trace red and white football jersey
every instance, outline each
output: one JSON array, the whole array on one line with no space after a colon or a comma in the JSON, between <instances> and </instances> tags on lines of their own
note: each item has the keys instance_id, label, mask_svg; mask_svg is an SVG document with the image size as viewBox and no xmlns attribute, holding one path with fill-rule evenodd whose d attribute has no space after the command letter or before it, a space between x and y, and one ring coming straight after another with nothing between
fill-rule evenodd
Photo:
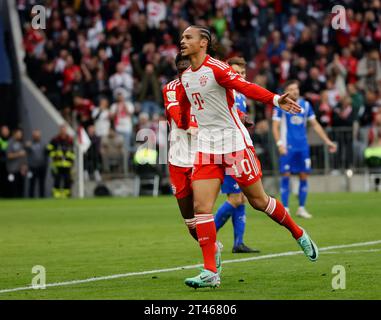
<instances>
[{"instance_id":1,"label":"red and white football jersey","mask_svg":"<svg viewBox=\"0 0 381 320\"><path fill-rule=\"evenodd\" d=\"M188 134L186 130L179 128L181 120L180 113L180 108L178 100L178 91L181 87L181 83L179 79L175 79L167 84L162 90L165 108L165 113L170 129L169 139L170 143L168 155L168 161L173 165L181 167L193 167L197 144L197 137ZM191 120L190 126L198 126L195 122ZM187 112L190 112L189 108Z\"/></svg>"},{"instance_id":2,"label":"red and white football jersey","mask_svg":"<svg viewBox=\"0 0 381 320\"><path fill-rule=\"evenodd\" d=\"M188 109L191 109L191 113L195 115L199 130L197 151L205 153L220 154L224 154L242 150L252 145L249 133L240 120L234 100L234 90L240 92L249 98L268 104L273 104L277 105L278 96L267 90L257 85L247 81L239 75L228 65L207 55L203 63L198 69L194 70L190 67L182 74L181 81L182 85L178 91L181 110L181 120L180 127L185 129L189 126L190 118Z\"/></svg>"}]
</instances>

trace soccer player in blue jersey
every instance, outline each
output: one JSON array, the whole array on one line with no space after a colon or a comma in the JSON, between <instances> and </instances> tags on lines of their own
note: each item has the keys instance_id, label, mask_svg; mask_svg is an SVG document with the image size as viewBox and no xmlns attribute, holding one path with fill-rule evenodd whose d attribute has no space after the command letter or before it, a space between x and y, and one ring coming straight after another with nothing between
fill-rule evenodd
<instances>
[{"instance_id":1,"label":"soccer player in blue jersey","mask_svg":"<svg viewBox=\"0 0 381 320\"><path fill-rule=\"evenodd\" d=\"M234 233L234 243L232 251L234 253L247 253L260 252L258 249L250 248L244 244L243 237L245 230L246 221L245 204L246 199L236 181L230 175L225 175L221 190L223 194L227 194L227 199L219 208L215 216L215 222L217 231L223 226L230 217L232 218ZM238 74L245 78L246 76L246 63L244 59L240 57L233 57L227 61ZM235 91L235 104L238 110L243 114L247 114L246 97L242 94Z\"/></svg>"},{"instance_id":2,"label":"soccer player in blue jersey","mask_svg":"<svg viewBox=\"0 0 381 320\"><path fill-rule=\"evenodd\" d=\"M299 85L298 81L294 80L290 80L284 85L285 93L289 93L289 97L296 102L302 107L302 112L298 114L290 114L274 106L272 129L274 137L280 156L281 187L280 186L281 199L284 206L289 212L290 178L291 174L298 174L300 179L298 199L299 197L299 207L295 215L304 218L312 218L312 216L305 208L308 190L308 183L307 179L311 169L310 149L307 137L307 123L309 122L311 126L328 147L330 152L336 152L337 148L336 143L332 142L316 119L312 106L307 100L300 96Z\"/></svg>"}]
</instances>

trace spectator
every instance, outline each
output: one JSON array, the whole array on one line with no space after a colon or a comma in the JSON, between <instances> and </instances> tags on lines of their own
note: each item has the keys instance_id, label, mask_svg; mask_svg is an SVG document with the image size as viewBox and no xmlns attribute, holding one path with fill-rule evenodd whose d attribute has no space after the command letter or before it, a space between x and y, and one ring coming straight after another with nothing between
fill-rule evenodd
<instances>
[{"instance_id":1,"label":"spectator","mask_svg":"<svg viewBox=\"0 0 381 320\"><path fill-rule=\"evenodd\" d=\"M158 51L162 57L168 58L172 60L174 60L178 52L178 48L177 47L173 42L172 36L167 33L168 34L164 34L163 38L164 40L164 44L160 46L159 45Z\"/></svg>"},{"instance_id":2,"label":"spectator","mask_svg":"<svg viewBox=\"0 0 381 320\"><path fill-rule=\"evenodd\" d=\"M335 53L333 61L327 67L327 74L329 78L331 78L334 83L335 88L338 90L340 96L342 97L346 95L347 94L346 87L346 83L347 71L343 64L342 64L340 60L340 55L336 54Z\"/></svg>"},{"instance_id":3,"label":"spectator","mask_svg":"<svg viewBox=\"0 0 381 320\"><path fill-rule=\"evenodd\" d=\"M291 43L295 43L298 42L305 27L305 26L302 22L298 21L298 17L295 15L291 15L288 22L283 29L283 33L287 42L290 41Z\"/></svg>"},{"instance_id":4,"label":"spectator","mask_svg":"<svg viewBox=\"0 0 381 320\"><path fill-rule=\"evenodd\" d=\"M61 108L61 96L59 84L61 80L59 74L55 70L55 66L54 61L48 61L43 64L43 69L40 76L38 80L38 84L40 89L47 97L53 105L57 108Z\"/></svg>"},{"instance_id":5,"label":"spectator","mask_svg":"<svg viewBox=\"0 0 381 320\"><path fill-rule=\"evenodd\" d=\"M7 148L8 148L10 132L8 127L4 125L5 126L1 126L0 131L0 198L7 197L11 194L9 194L8 180L7 161Z\"/></svg>"},{"instance_id":6,"label":"spectator","mask_svg":"<svg viewBox=\"0 0 381 320\"><path fill-rule=\"evenodd\" d=\"M309 74L308 77L303 83L301 89L301 91L307 99L311 102L313 106L316 106L319 101L321 92L325 89L325 84L323 80L321 79L319 69L315 67L313 67L309 70Z\"/></svg>"},{"instance_id":7,"label":"spectator","mask_svg":"<svg viewBox=\"0 0 381 320\"><path fill-rule=\"evenodd\" d=\"M378 112L376 114L374 118L374 120L371 127L369 128L368 135L368 146L370 146L378 143L379 138L381 138L381 107Z\"/></svg>"},{"instance_id":8,"label":"spectator","mask_svg":"<svg viewBox=\"0 0 381 320\"><path fill-rule=\"evenodd\" d=\"M222 9L217 9L215 17L212 20L212 25L216 31L217 38L220 40L222 39L225 32L227 28L227 23L226 18Z\"/></svg>"},{"instance_id":9,"label":"spectator","mask_svg":"<svg viewBox=\"0 0 381 320\"><path fill-rule=\"evenodd\" d=\"M281 40L281 33L278 31L274 31L272 34L271 40L268 46L267 51L267 55L270 60L270 61L273 66L277 66L279 64L282 53L286 48L285 42Z\"/></svg>"},{"instance_id":10,"label":"spectator","mask_svg":"<svg viewBox=\"0 0 381 320\"><path fill-rule=\"evenodd\" d=\"M75 81L76 75L80 74L81 70L79 66L75 64L72 55L68 55L66 59L65 67L63 73L63 93L67 94L71 91L73 82Z\"/></svg>"},{"instance_id":11,"label":"spectator","mask_svg":"<svg viewBox=\"0 0 381 320\"><path fill-rule=\"evenodd\" d=\"M116 102L111 105L110 111L114 124L117 133L123 136L124 140L124 144L126 152L130 150L132 134L132 116L134 112L134 106L131 101L126 101L125 94L123 90L118 90L116 93Z\"/></svg>"},{"instance_id":12,"label":"spectator","mask_svg":"<svg viewBox=\"0 0 381 320\"><path fill-rule=\"evenodd\" d=\"M149 0L147 3L147 17L148 19L147 23L150 28L158 28L159 26L160 21L165 20L166 18L167 12L167 8L165 3L161 0Z\"/></svg>"},{"instance_id":13,"label":"spectator","mask_svg":"<svg viewBox=\"0 0 381 320\"><path fill-rule=\"evenodd\" d=\"M331 17L328 15L324 18L323 23L318 35L318 42L319 44L328 45L333 45L335 42L335 31L332 27L331 21Z\"/></svg>"},{"instance_id":14,"label":"spectator","mask_svg":"<svg viewBox=\"0 0 381 320\"><path fill-rule=\"evenodd\" d=\"M332 120L333 114L333 113L332 109L329 104L328 99L328 92L325 90L321 92L320 98L320 102L318 110L318 118L319 122L322 126L323 127L331 127L333 119Z\"/></svg>"},{"instance_id":15,"label":"spectator","mask_svg":"<svg viewBox=\"0 0 381 320\"><path fill-rule=\"evenodd\" d=\"M45 42L44 35L41 30L32 27L31 23L27 23L25 29L24 39L24 43L25 51L29 54L38 57L43 53L44 45Z\"/></svg>"},{"instance_id":16,"label":"spectator","mask_svg":"<svg viewBox=\"0 0 381 320\"><path fill-rule=\"evenodd\" d=\"M24 146L23 139L23 131L20 129L15 129L12 134L12 136L9 141L6 153L7 153L7 166L8 178L11 196L13 198L20 198L24 197L24 193L25 179L28 170L27 163L27 154Z\"/></svg>"},{"instance_id":17,"label":"spectator","mask_svg":"<svg viewBox=\"0 0 381 320\"><path fill-rule=\"evenodd\" d=\"M299 41L297 41L294 47L294 52L300 57L304 57L309 61L314 61L316 55L316 51L315 44L312 39L312 34L311 29L306 27L302 32Z\"/></svg>"},{"instance_id":18,"label":"spectator","mask_svg":"<svg viewBox=\"0 0 381 320\"><path fill-rule=\"evenodd\" d=\"M335 108L342 98L339 92L335 86L333 81L330 79L328 79L326 83L326 86L328 98L328 102L331 108Z\"/></svg>"},{"instance_id":19,"label":"spectator","mask_svg":"<svg viewBox=\"0 0 381 320\"><path fill-rule=\"evenodd\" d=\"M160 84L157 76L155 73L155 69L154 65L150 63L146 65L145 69L142 75L140 94L138 99L141 103L142 111L151 114L158 113L162 113L162 109L160 107L161 99Z\"/></svg>"},{"instance_id":20,"label":"spectator","mask_svg":"<svg viewBox=\"0 0 381 320\"><path fill-rule=\"evenodd\" d=\"M376 92L371 91L367 91L365 95L365 99L364 110L360 112L360 122L362 126L369 126L373 123L374 115L381 105L379 99L378 101L378 96Z\"/></svg>"},{"instance_id":21,"label":"spectator","mask_svg":"<svg viewBox=\"0 0 381 320\"><path fill-rule=\"evenodd\" d=\"M303 57L301 57L297 59L295 64L291 67L290 73L290 77L299 81L302 85L301 89L303 96L306 89L302 88L304 83L307 79L309 75L310 69L309 71L308 61ZM305 82L308 83L308 82L309 81Z\"/></svg>"},{"instance_id":22,"label":"spectator","mask_svg":"<svg viewBox=\"0 0 381 320\"><path fill-rule=\"evenodd\" d=\"M32 132L32 141L26 142L25 147L28 155L29 177L29 190L28 194L30 198L35 198L35 193L36 185L38 185L39 192L38 194L40 198L45 198L45 185L46 175L48 163L48 156L46 147L41 141L41 131L37 129Z\"/></svg>"},{"instance_id":23,"label":"spectator","mask_svg":"<svg viewBox=\"0 0 381 320\"><path fill-rule=\"evenodd\" d=\"M353 120L353 115L352 102L350 97L348 96L344 96L338 104L336 108L334 108L333 115L333 126L340 127L351 127L353 124L354 118Z\"/></svg>"},{"instance_id":24,"label":"spectator","mask_svg":"<svg viewBox=\"0 0 381 320\"><path fill-rule=\"evenodd\" d=\"M101 150L100 148L101 153L103 166L104 173L117 172L121 173L123 171L124 147L123 137L117 133L112 126L109 131L108 135L102 137L101 140Z\"/></svg>"},{"instance_id":25,"label":"spectator","mask_svg":"<svg viewBox=\"0 0 381 320\"><path fill-rule=\"evenodd\" d=\"M380 92L381 78L381 66L379 54L377 49L373 49L367 53L359 62L357 68L357 75L359 78L359 86L362 90L367 91L373 91L378 93Z\"/></svg>"},{"instance_id":26,"label":"spectator","mask_svg":"<svg viewBox=\"0 0 381 320\"><path fill-rule=\"evenodd\" d=\"M250 25L252 17L251 13L250 8L246 2L242 0L238 0L234 3L236 3L235 7L233 7L232 12L232 20L234 28L234 30L241 34L245 34L251 29L251 25Z\"/></svg>"},{"instance_id":27,"label":"spectator","mask_svg":"<svg viewBox=\"0 0 381 320\"><path fill-rule=\"evenodd\" d=\"M137 123L135 131L138 132L143 129L151 129L151 125L150 118L149 114L144 112L141 112L138 117L138 123Z\"/></svg>"},{"instance_id":28,"label":"spectator","mask_svg":"<svg viewBox=\"0 0 381 320\"><path fill-rule=\"evenodd\" d=\"M357 69L358 61L352 54L349 48L347 47L342 49L342 56L340 57L340 61L342 65L343 65L347 72L347 79L346 79L349 84L353 84L357 82Z\"/></svg>"},{"instance_id":29,"label":"spectator","mask_svg":"<svg viewBox=\"0 0 381 320\"><path fill-rule=\"evenodd\" d=\"M291 55L289 51L286 50L282 52L281 59L279 66L279 85L283 85L289 77L291 65Z\"/></svg>"},{"instance_id":30,"label":"spectator","mask_svg":"<svg viewBox=\"0 0 381 320\"><path fill-rule=\"evenodd\" d=\"M92 118L94 122L95 126L95 132L98 137L102 137L108 134L109 130L111 126L111 114L109 108L109 102L107 98L105 97L101 97L99 101L99 107L95 107L92 111Z\"/></svg>"},{"instance_id":31,"label":"spectator","mask_svg":"<svg viewBox=\"0 0 381 320\"><path fill-rule=\"evenodd\" d=\"M88 126L93 124L93 120L91 116L92 114L92 110L94 109L94 105L93 104L89 99L85 99L79 96L75 96L74 99L74 111L76 115L76 119L78 124L86 129L87 129Z\"/></svg>"},{"instance_id":32,"label":"spectator","mask_svg":"<svg viewBox=\"0 0 381 320\"><path fill-rule=\"evenodd\" d=\"M96 135L95 126L91 124L87 129L87 133L91 142L91 144L84 156L84 164L85 176L91 179L95 179L97 182L101 181L100 171L101 169L101 152L100 154L101 139Z\"/></svg>"},{"instance_id":33,"label":"spectator","mask_svg":"<svg viewBox=\"0 0 381 320\"><path fill-rule=\"evenodd\" d=\"M116 73L111 76L109 81L110 85L110 89L112 90L114 97L116 97L117 89L121 88L125 90L125 100L129 100L129 102L132 98L133 86L133 79L130 73L125 72L125 65L122 63L118 63Z\"/></svg>"},{"instance_id":34,"label":"spectator","mask_svg":"<svg viewBox=\"0 0 381 320\"><path fill-rule=\"evenodd\" d=\"M360 91L358 89L356 84L354 83L349 83L347 89L352 101L352 105L354 118L355 121L359 120L359 118L362 112L364 112L364 107L365 109L364 102L364 97Z\"/></svg>"}]
</instances>

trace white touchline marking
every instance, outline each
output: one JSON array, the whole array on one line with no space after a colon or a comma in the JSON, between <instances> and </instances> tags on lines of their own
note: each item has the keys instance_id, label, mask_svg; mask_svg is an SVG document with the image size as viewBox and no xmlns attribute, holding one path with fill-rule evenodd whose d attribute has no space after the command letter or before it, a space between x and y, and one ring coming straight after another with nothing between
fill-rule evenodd
<instances>
[{"instance_id":1,"label":"white touchline marking","mask_svg":"<svg viewBox=\"0 0 381 320\"><path fill-rule=\"evenodd\" d=\"M370 252L368 253L375 252L380 252L381 250L381 249L369 249L367 250L354 250L336 251L326 251L322 253L327 254L343 254L360 253L365 253Z\"/></svg>"},{"instance_id":2,"label":"white touchline marking","mask_svg":"<svg viewBox=\"0 0 381 320\"><path fill-rule=\"evenodd\" d=\"M203 264L195 264L197 265L192 265L170 268L137 272L133 272L122 274L117 274L108 276L104 276L96 277L80 280L76 280L61 282L46 284L45 288L51 287L55 287L73 285L91 282L121 278L135 276L147 275L149 274L170 272L175 271L179 271L187 269L193 269L198 268L203 266ZM279 257L296 255L304 253L301 251L290 251L288 252L278 253L252 257L238 259L228 260L223 260L223 264L243 262L254 261L258 260L269 259ZM320 252L328 251L327 253L332 253L328 250L354 247L367 246L381 244L381 240L377 240L375 241L355 243L343 245L338 245L321 248L318 248ZM36 290L31 286L26 286L24 287L20 287L8 289L4 289L0 290L0 294L5 293L20 291L31 290ZM358 251L364 251L363 249Z\"/></svg>"}]
</instances>

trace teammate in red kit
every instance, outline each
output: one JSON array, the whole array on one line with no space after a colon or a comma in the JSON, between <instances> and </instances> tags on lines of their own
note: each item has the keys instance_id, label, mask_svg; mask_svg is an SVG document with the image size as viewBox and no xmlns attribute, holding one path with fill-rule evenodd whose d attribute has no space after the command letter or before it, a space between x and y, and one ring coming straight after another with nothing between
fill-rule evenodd
<instances>
[{"instance_id":1,"label":"teammate in red kit","mask_svg":"<svg viewBox=\"0 0 381 320\"><path fill-rule=\"evenodd\" d=\"M279 96L255 84L248 82L240 76L228 65L209 56L207 52L211 44L211 37L210 32L207 28L198 26L190 26L183 33L181 39L181 54L190 58L191 66L182 73L179 94L179 101L181 109L181 128L186 129L190 127L190 109L197 120L198 128L198 140L197 151L192 178L192 183L197 234L204 259L204 267L200 274L195 277L185 279L185 284L192 287L215 287L220 285L220 276L217 271L214 256L214 244L216 240L216 229L212 212L225 173L231 175L236 180L252 207L267 214L275 221L288 229L311 261L315 261L318 256L318 249L305 231L296 224L279 201L267 195L263 188L261 180L262 173L261 168L248 132L244 125L240 122L237 110L234 106L234 98L233 89L243 94L247 97L268 104L273 104L290 113L298 113L302 110L299 105L289 98L287 94Z\"/></svg>"},{"instance_id":2,"label":"teammate in red kit","mask_svg":"<svg viewBox=\"0 0 381 320\"><path fill-rule=\"evenodd\" d=\"M196 152L197 136L197 123L191 120L188 130L184 130L179 128L181 122L180 113L180 108L178 100L178 91L181 86L181 79L175 79L167 84L162 90L165 108L165 113L170 129L170 144L168 156L170 177L173 193L177 200L180 211L190 233L195 240L198 241L196 230L196 220L194 216L193 203L193 193L191 183L192 170ZM189 59L178 54L175 61L179 76L191 65ZM221 272L221 253L222 245L216 242L215 247L215 256L217 268Z\"/></svg>"}]
</instances>

